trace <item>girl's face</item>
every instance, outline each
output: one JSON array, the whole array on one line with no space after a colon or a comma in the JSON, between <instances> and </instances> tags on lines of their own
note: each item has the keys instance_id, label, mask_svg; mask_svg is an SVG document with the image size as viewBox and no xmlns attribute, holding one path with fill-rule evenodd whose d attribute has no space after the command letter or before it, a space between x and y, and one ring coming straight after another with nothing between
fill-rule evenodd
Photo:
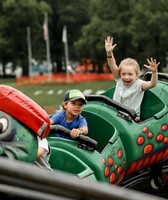
<instances>
[{"instance_id":1,"label":"girl's face","mask_svg":"<svg viewBox=\"0 0 168 200\"><path fill-rule=\"evenodd\" d=\"M80 113L81 115L81 113L83 109L83 102L80 100L76 100L74 101L70 101L66 102L65 106L64 106L67 113L68 114L69 114L75 117L76 115L77 117Z\"/></svg>"},{"instance_id":2,"label":"girl's face","mask_svg":"<svg viewBox=\"0 0 168 200\"><path fill-rule=\"evenodd\" d=\"M124 86L129 87L131 87L136 80L137 78L136 70L134 66L130 65L131 66L126 65L122 65L120 71L120 76L123 82Z\"/></svg>"}]
</instances>

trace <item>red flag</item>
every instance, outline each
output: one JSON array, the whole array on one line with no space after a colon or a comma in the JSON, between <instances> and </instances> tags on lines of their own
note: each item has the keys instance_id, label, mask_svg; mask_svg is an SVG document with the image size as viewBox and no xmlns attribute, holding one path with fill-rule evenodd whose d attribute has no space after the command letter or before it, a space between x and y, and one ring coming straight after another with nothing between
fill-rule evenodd
<instances>
[{"instance_id":1,"label":"red flag","mask_svg":"<svg viewBox=\"0 0 168 200\"><path fill-rule=\"evenodd\" d=\"M46 15L44 20L43 27L43 36L44 40L48 40L48 22L47 17Z\"/></svg>"}]
</instances>

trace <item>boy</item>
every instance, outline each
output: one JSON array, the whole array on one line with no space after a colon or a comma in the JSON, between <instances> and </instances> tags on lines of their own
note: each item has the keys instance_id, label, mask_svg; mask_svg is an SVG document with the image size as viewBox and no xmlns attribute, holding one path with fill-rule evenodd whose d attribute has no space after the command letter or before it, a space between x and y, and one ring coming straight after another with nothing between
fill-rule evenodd
<instances>
[{"instance_id":1,"label":"boy","mask_svg":"<svg viewBox=\"0 0 168 200\"><path fill-rule=\"evenodd\" d=\"M56 124L60 125L69 129L70 130L71 130L70 134L71 138L75 138L79 136L80 134L87 135L88 133L88 128L86 119L81 115L81 113L83 109L84 104L86 104L86 100L84 95L80 90L75 89L71 90L68 90L65 95L63 105L62 103L63 111L58 112L51 117L50 122L51 125ZM55 135L58 137L63 137L67 138L68 137L58 134Z\"/></svg>"}]
</instances>

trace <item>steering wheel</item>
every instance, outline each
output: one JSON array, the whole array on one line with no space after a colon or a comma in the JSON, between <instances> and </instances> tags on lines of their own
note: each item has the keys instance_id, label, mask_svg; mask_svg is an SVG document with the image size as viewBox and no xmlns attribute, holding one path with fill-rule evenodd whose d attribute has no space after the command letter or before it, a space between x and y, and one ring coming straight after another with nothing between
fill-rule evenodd
<instances>
[{"instance_id":1,"label":"steering wheel","mask_svg":"<svg viewBox=\"0 0 168 200\"><path fill-rule=\"evenodd\" d=\"M83 135L80 135L76 138L73 139L77 141L82 144L83 144L92 149L95 150L97 149L97 141L96 141L93 139L87 136ZM70 137L70 130L60 125L51 125L50 128L50 133L57 133L65 135Z\"/></svg>"},{"instance_id":2,"label":"steering wheel","mask_svg":"<svg viewBox=\"0 0 168 200\"><path fill-rule=\"evenodd\" d=\"M129 114L130 118L131 117L134 121L137 116L136 112L134 111L136 110L134 110L122 105L123 104L120 104L108 97L103 95L89 95L85 96L87 101L102 101L108 105L112 107L116 108L116 109L126 113Z\"/></svg>"}]
</instances>

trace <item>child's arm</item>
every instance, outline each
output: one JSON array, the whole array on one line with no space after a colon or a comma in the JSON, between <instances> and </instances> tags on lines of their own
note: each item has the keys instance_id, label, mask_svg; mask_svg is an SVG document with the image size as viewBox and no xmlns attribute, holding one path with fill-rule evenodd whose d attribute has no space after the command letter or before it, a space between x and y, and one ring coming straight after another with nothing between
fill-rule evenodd
<instances>
[{"instance_id":1,"label":"child's arm","mask_svg":"<svg viewBox=\"0 0 168 200\"><path fill-rule=\"evenodd\" d=\"M43 155L46 151L43 147L39 147L38 150L37 158L40 158L42 155L43 157Z\"/></svg>"},{"instance_id":2,"label":"child's arm","mask_svg":"<svg viewBox=\"0 0 168 200\"><path fill-rule=\"evenodd\" d=\"M87 135L88 133L88 127L86 126L82 126L84 127L79 128L81 132L80 134Z\"/></svg>"},{"instance_id":3,"label":"child's arm","mask_svg":"<svg viewBox=\"0 0 168 200\"><path fill-rule=\"evenodd\" d=\"M88 127L87 126L83 126L77 129L72 129L70 133L71 137L74 138L78 137L80 134L85 135L89 134L88 133Z\"/></svg>"},{"instance_id":4,"label":"child's arm","mask_svg":"<svg viewBox=\"0 0 168 200\"><path fill-rule=\"evenodd\" d=\"M113 46L113 37L112 39L109 35L106 40L105 38L105 48L107 56L108 66L109 64L110 69L112 72L115 78L118 79L119 77L119 69L117 65L116 64L115 57L114 59L113 51L115 47L117 44L114 44Z\"/></svg>"},{"instance_id":5,"label":"child's arm","mask_svg":"<svg viewBox=\"0 0 168 200\"><path fill-rule=\"evenodd\" d=\"M157 70L160 63L159 61L157 64L156 59L151 58L150 61L148 58L147 61L149 65L143 65L152 71L152 76L150 81L146 81L142 83L142 90L147 90L157 85L158 79L158 75Z\"/></svg>"},{"instance_id":6,"label":"child's arm","mask_svg":"<svg viewBox=\"0 0 168 200\"><path fill-rule=\"evenodd\" d=\"M50 120L50 125L53 125L54 123L54 122L51 118Z\"/></svg>"}]
</instances>

